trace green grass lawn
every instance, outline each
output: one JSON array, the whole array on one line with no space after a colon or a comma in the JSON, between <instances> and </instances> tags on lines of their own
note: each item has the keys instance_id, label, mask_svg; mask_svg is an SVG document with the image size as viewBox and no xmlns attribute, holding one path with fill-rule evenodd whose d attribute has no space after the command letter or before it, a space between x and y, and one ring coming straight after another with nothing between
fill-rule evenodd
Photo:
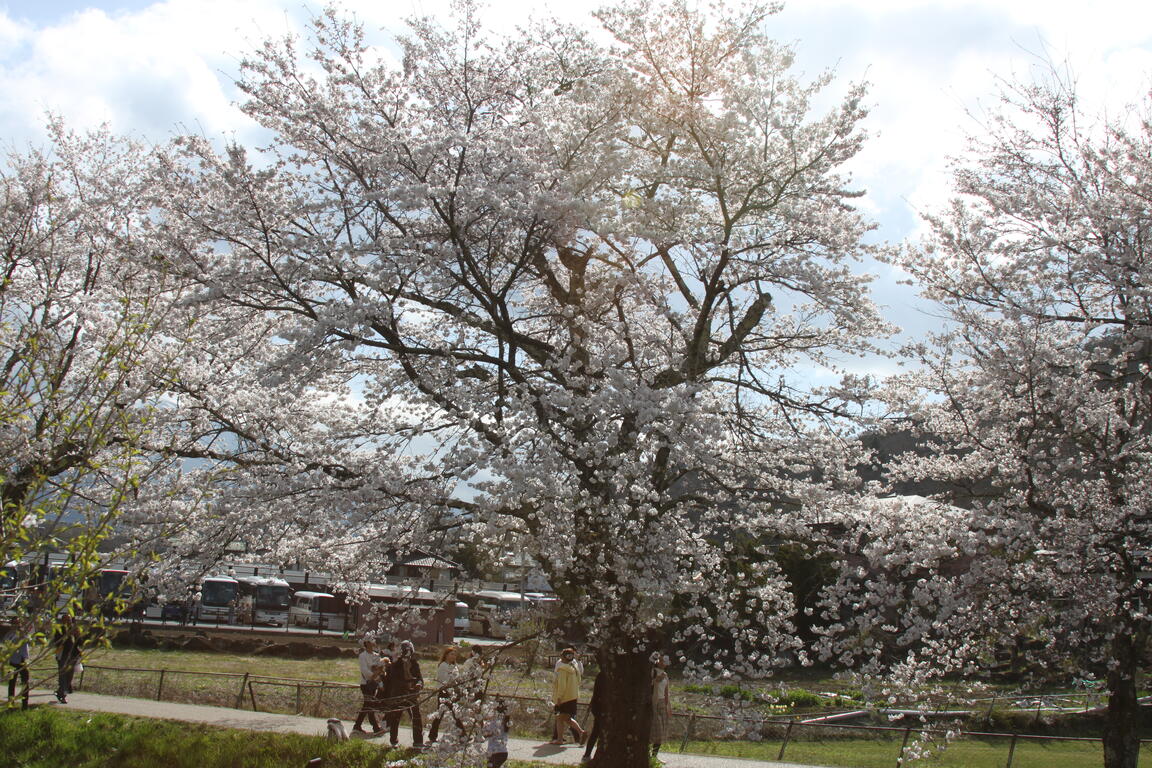
<instances>
[{"instance_id":1,"label":"green grass lawn","mask_svg":"<svg viewBox=\"0 0 1152 768\"><path fill-rule=\"evenodd\" d=\"M289 659L267 656L176 650L142 650L100 647L86 654L82 687L92 692L155 699L159 690L163 699L221 706L235 706L243 688L242 707L251 708L253 696L261 711L300 713L317 716L353 717L359 705L359 668L356 658L320 659ZM550 670L538 670L528 678L518 669L496 668L490 690L509 696L546 699L550 694ZM436 661L422 660L422 670L430 689L434 686ZM249 687L242 676L246 673L255 678L262 677L301 682L284 684L266 680L255 680ZM36 674L39 679L50 678L55 670L44 667ZM167 670L163 680L156 671L129 670ZM110 671L101 667L114 667L126 671Z\"/></svg>"},{"instance_id":2,"label":"green grass lawn","mask_svg":"<svg viewBox=\"0 0 1152 768\"><path fill-rule=\"evenodd\" d=\"M29 710L0 710L0 743L3 747L3 765L24 768L156 768L304 768L312 758L322 757L324 768L383 768L412 754L410 750L392 750L359 741L335 743L320 737L253 732L114 715L63 711L48 707L35 707ZM539 768L540 763L509 761L510 768Z\"/></svg>"},{"instance_id":3,"label":"green grass lawn","mask_svg":"<svg viewBox=\"0 0 1152 768\"><path fill-rule=\"evenodd\" d=\"M198 651L170 650L148 650L117 648L98 648L87 653L85 661L90 664L134 668L156 669L161 667L178 670L240 674L247 673L272 677L308 680L343 681L355 684L360 679L357 659L352 657L333 659L289 659L263 655L247 655ZM424 665L425 673L434 672L434 665Z\"/></svg>"},{"instance_id":4,"label":"green grass lawn","mask_svg":"<svg viewBox=\"0 0 1152 768\"><path fill-rule=\"evenodd\" d=\"M784 757L785 761L851 768L893 768L899 755L902 738L892 739L866 739L801 741L788 742ZM1103 761L1102 745L1098 742L1064 741L1039 741L1022 739L1018 741L1013 754L1012 768L1101 768ZM927 768L1005 768L1010 744L1007 738L966 738L952 742L944 749L931 751L919 760L907 764ZM712 742L688 742L686 751L695 754L728 756L772 761L778 759L781 742ZM1145 746L1142 751L1142 762L1152 759L1152 746Z\"/></svg>"},{"instance_id":5,"label":"green grass lawn","mask_svg":"<svg viewBox=\"0 0 1152 768\"><path fill-rule=\"evenodd\" d=\"M114 715L64 712L45 707L36 707L28 711L9 710L0 714L0 744L4 745L4 764L29 768L104 768L234 768L303 768L313 757L322 757L326 768L381 768L401 754L360 742L332 743L322 738L221 729L200 725L132 718Z\"/></svg>"}]
</instances>

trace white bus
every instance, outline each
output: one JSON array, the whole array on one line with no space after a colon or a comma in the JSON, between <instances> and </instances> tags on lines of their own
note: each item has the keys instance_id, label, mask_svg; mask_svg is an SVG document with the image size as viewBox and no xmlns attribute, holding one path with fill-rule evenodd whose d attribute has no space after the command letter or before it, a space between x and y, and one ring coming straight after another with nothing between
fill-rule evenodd
<instances>
[{"instance_id":1,"label":"white bus","mask_svg":"<svg viewBox=\"0 0 1152 768\"><path fill-rule=\"evenodd\" d=\"M454 621L454 631L466 633L470 631L470 619L469 615L470 611L468 604L464 602L459 601L455 602Z\"/></svg>"},{"instance_id":2,"label":"white bus","mask_svg":"<svg viewBox=\"0 0 1152 768\"><path fill-rule=\"evenodd\" d=\"M220 624L235 623L239 601L239 582L234 578L223 576L211 576L203 579L200 586L201 594L197 616L191 618L202 621Z\"/></svg>"},{"instance_id":3,"label":"white bus","mask_svg":"<svg viewBox=\"0 0 1152 768\"><path fill-rule=\"evenodd\" d=\"M536 601L518 592L495 590L476 591L460 595L472 603L469 612L469 626L472 634L483 636L506 637L513 631L514 627L522 621L535 606Z\"/></svg>"},{"instance_id":4,"label":"white bus","mask_svg":"<svg viewBox=\"0 0 1152 768\"><path fill-rule=\"evenodd\" d=\"M241 618L241 623L258 624L276 626L286 626L289 618L290 590L288 582L280 578L255 576L240 576L237 577Z\"/></svg>"},{"instance_id":5,"label":"white bus","mask_svg":"<svg viewBox=\"0 0 1152 768\"><path fill-rule=\"evenodd\" d=\"M336 631L343 631L345 627L346 607L342 600L329 593L301 590L292 595L289 611L289 623L296 626L311 627Z\"/></svg>"}]
</instances>

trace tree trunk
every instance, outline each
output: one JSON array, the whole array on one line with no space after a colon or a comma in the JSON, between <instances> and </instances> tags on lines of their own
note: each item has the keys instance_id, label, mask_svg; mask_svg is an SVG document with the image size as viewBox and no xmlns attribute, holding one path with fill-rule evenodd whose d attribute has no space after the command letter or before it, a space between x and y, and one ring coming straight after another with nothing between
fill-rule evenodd
<instances>
[{"instance_id":1,"label":"tree trunk","mask_svg":"<svg viewBox=\"0 0 1152 768\"><path fill-rule=\"evenodd\" d=\"M592 764L593 768L649 768L649 732L651 717L651 668L646 654L642 652L603 653L598 660L605 675L603 697L604 724L595 758Z\"/></svg>"},{"instance_id":2,"label":"tree trunk","mask_svg":"<svg viewBox=\"0 0 1152 768\"><path fill-rule=\"evenodd\" d=\"M1105 768L1137 768L1140 748L1139 733L1140 706L1137 698L1136 675L1136 654L1132 636L1126 633L1120 633L1112 641L1113 664L1107 675L1109 698L1103 736Z\"/></svg>"}]
</instances>

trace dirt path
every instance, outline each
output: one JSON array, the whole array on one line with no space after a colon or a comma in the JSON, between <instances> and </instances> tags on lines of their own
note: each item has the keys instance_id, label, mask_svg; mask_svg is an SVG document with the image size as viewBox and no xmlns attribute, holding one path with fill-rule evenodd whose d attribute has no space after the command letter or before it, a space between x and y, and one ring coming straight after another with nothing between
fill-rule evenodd
<instances>
[{"instance_id":1,"label":"dirt path","mask_svg":"<svg viewBox=\"0 0 1152 768\"><path fill-rule=\"evenodd\" d=\"M50 691L35 689L32 693L32 704L83 710L206 724L229 728L322 736L328 732L326 719L122 697L79 692L69 695L67 705L58 704ZM555 746L528 739L509 739L509 758L565 765L579 765L583 750L575 745ZM778 768L815 768L800 764L684 754L669 752L660 754L660 758L667 768L751 768L763 766ZM411 744L411 731L406 722L400 729L401 746ZM386 745L386 738L377 737L373 742ZM350 730L351 724L345 721L345 728Z\"/></svg>"}]
</instances>

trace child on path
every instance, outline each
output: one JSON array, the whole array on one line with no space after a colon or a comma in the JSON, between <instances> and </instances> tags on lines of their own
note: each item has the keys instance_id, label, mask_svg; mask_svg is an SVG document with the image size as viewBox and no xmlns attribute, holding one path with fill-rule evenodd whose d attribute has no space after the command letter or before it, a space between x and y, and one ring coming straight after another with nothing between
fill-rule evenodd
<instances>
[{"instance_id":1,"label":"child on path","mask_svg":"<svg viewBox=\"0 0 1152 768\"><path fill-rule=\"evenodd\" d=\"M488 768L500 768L506 761L508 757L508 748L507 743L510 720L506 704L503 700L498 699L492 717L485 723L484 734L487 738Z\"/></svg>"}]
</instances>

